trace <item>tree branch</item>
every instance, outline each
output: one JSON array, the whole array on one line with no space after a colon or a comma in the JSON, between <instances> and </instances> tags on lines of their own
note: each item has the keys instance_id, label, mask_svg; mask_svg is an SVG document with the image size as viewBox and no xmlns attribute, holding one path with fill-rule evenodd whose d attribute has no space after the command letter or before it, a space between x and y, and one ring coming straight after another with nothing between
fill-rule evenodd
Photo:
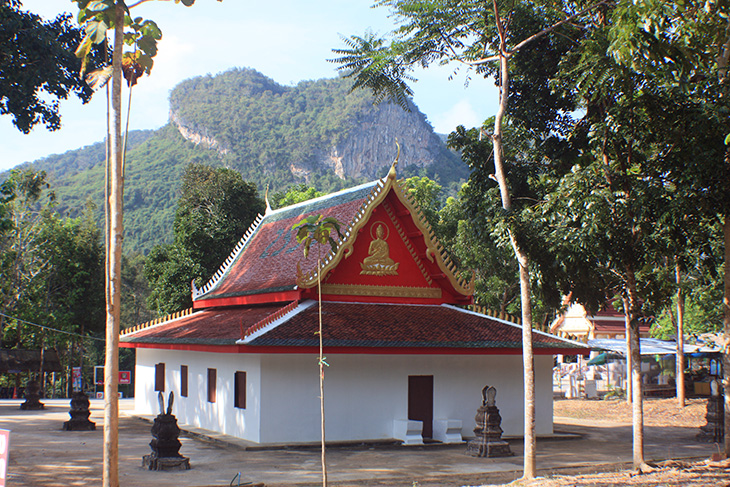
<instances>
[{"instance_id":1,"label":"tree branch","mask_svg":"<svg viewBox=\"0 0 730 487\"><path fill-rule=\"evenodd\" d=\"M589 6L562 20L523 40L517 44L510 50L503 53L503 56L508 57L535 40L547 34L564 24L569 22L575 18L608 2L610 0L602 0ZM470 63L468 64L477 65L495 61L499 59L501 55L494 55L468 62ZM503 35L503 29L499 17L497 17L497 27L499 31L500 39Z\"/></svg>"}]
</instances>

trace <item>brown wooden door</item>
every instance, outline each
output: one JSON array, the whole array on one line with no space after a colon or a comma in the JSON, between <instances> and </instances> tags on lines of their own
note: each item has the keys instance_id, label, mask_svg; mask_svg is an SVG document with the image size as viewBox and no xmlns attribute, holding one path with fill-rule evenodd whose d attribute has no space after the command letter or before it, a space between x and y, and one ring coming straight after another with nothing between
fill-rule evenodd
<instances>
[{"instance_id":1,"label":"brown wooden door","mask_svg":"<svg viewBox=\"0 0 730 487\"><path fill-rule=\"evenodd\" d=\"M408 419L413 420L422 421L423 425L422 434L423 438L432 438L433 434L432 428L433 420L433 376L408 376Z\"/></svg>"}]
</instances>

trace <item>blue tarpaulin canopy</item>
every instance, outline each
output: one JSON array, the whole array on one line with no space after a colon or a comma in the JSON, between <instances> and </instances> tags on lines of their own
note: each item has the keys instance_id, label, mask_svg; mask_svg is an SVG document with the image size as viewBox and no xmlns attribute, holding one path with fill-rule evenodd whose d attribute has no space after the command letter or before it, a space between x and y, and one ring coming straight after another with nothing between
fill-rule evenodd
<instances>
[{"instance_id":1,"label":"blue tarpaulin canopy","mask_svg":"<svg viewBox=\"0 0 730 487\"><path fill-rule=\"evenodd\" d=\"M676 354L676 342L649 338L640 338L640 349L641 355L657 355ZM592 349L616 352L626 356L627 348L625 339L595 339L588 340L588 344ZM722 351L712 347L690 344L684 344L684 354L721 352Z\"/></svg>"}]
</instances>

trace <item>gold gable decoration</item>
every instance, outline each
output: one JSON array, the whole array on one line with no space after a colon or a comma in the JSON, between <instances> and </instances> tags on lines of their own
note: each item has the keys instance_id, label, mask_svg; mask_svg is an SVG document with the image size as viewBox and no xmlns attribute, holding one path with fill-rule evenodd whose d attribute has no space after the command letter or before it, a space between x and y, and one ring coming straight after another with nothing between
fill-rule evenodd
<instances>
[{"instance_id":1,"label":"gold gable decoration","mask_svg":"<svg viewBox=\"0 0 730 487\"><path fill-rule=\"evenodd\" d=\"M438 265L447 277L456 290L467 296L473 295L475 286L475 272L471 270L471 275L469 279L463 277L461 272L457 271L456 265L450 258L441 243L436 241L435 233L431 226L428 222L412 196L405 191L401 182L396 182L394 189L401 201L412 213L415 216L414 221L423 234L427 248L426 257L433 263L435 258Z\"/></svg>"},{"instance_id":2,"label":"gold gable decoration","mask_svg":"<svg viewBox=\"0 0 730 487\"><path fill-rule=\"evenodd\" d=\"M345 237L344 240L339 241L336 251L330 250L323 260L321 268L321 275L324 276L338 264L344 256L346 258L352 254L354 244L360 229L365 225L373 211L388 193L388 189L392 186L395 178L395 173L392 167L391 172L375 186L346 229L343 233ZM310 288L317 285L317 270L316 268L306 273L302 273L300 263L297 263L297 286L301 288Z\"/></svg>"},{"instance_id":3,"label":"gold gable decoration","mask_svg":"<svg viewBox=\"0 0 730 487\"><path fill-rule=\"evenodd\" d=\"M400 263L393 261L390 257L390 248L387 242L389 232L386 234L386 228L382 222L378 221L371 224L370 234L373 239L370 243L369 247L368 256L364 258L361 264L361 275L370 275L379 276L398 275L398 268ZM373 235L373 227L376 231Z\"/></svg>"},{"instance_id":4,"label":"gold gable decoration","mask_svg":"<svg viewBox=\"0 0 730 487\"><path fill-rule=\"evenodd\" d=\"M438 299L442 299L442 292L441 288L397 286L362 285L350 284L330 284L324 283L322 286L322 292L326 294L337 295L350 295L359 296L413 298Z\"/></svg>"},{"instance_id":5,"label":"gold gable decoration","mask_svg":"<svg viewBox=\"0 0 730 487\"><path fill-rule=\"evenodd\" d=\"M375 208L384 201L391 187L400 201L411 213L414 217L413 221L422 233L427 248L426 255L430 262L435 262L450 282L454 289L466 296L472 296L475 288L475 272L471 271L469 278L463 277L461 273L457 271L455 263L450 259L443 246L436 241L435 233L414 200L403 188L401 183L397 181L396 170L400 148L398 144L398 153L386 177L377 184L357 213L355 217L344 232L345 238L339 242L336 251L331 251L326 255L321 267L321 276L324 276L338 264L343 257L348 258L351 254L360 229L366 224ZM298 262L297 267L297 286L301 288L310 288L317 285L317 272L316 268L304 274ZM420 259L415 259L422 273L430 284L431 278ZM406 242L411 254L416 255L411 246ZM401 239L407 240L402 234ZM393 221L394 216L389 214Z\"/></svg>"}]
</instances>

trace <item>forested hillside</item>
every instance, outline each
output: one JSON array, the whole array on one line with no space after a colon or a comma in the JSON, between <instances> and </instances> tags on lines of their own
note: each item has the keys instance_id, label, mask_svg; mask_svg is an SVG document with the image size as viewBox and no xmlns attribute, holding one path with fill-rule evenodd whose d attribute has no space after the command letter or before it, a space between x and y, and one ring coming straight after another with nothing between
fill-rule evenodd
<instances>
[{"instance_id":1,"label":"forested hillside","mask_svg":"<svg viewBox=\"0 0 730 487\"><path fill-rule=\"evenodd\" d=\"M232 168L257 185L261 192L268 184L272 192L283 191L295 184L305 183L321 191L328 192L383 176L396 154L396 137L401 147L399 175L426 175L437 179L449 190L468 177L468 169L454 153L450 152L415 106L408 112L391 105L374 106L370 95L363 91L349 92L349 83L341 78L306 81L290 87L280 85L252 69L234 69L215 76L208 75L184 81L170 93L170 123L155 131L131 132L125 172L125 252L150 250L155 244L171 241L175 205L184 168L193 163ZM96 205L100 222L103 209L104 145L100 143L36 161L31 166L47 171L61 212L76 216L90 197Z\"/></svg>"}]
</instances>

